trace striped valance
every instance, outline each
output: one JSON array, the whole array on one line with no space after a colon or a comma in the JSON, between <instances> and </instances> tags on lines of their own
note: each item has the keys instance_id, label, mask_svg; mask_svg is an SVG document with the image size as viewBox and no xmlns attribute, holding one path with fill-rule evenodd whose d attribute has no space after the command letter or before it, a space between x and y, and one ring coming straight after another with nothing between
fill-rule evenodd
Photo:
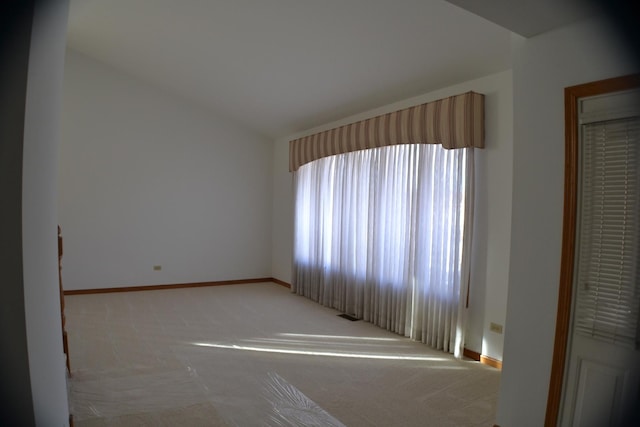
<instances>
[{"instance_id":1,"label":"striped valance","mask_svg":"<svg viewBox=\"0 0 640 427\"><path fill-rule=\"evenodd\" d=\"M350 124L290 141L290 158L289 165L290 171L294 171L304 164L325 157L365 149L391 145L420 143L440 144L449 149L471 147L484 148L484 95L472 92L462 94L423 104Z\"/></svg>"}]
</instances>

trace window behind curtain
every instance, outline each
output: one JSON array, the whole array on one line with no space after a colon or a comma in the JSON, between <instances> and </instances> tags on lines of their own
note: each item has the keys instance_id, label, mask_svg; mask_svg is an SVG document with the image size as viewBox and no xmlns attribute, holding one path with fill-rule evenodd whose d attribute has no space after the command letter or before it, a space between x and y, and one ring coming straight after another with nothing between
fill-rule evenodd
<instances>
[{"instance_id":1,"label":"window behind curtain","mask_svg":"<svg viewBox=\"0 0 640 427\"><path fill-rule=\"evenodd\" d=\"M456 345L461 347L461 302L466 296L468 269L462 248L469 247L472 163L473 149L447 150L438 145L406 144L358 151L323 158L301 166L295 174L295 228L293 290L314 300L396 332L428 343L434 347L454 352Z\"/></svg>"}]
</instances>

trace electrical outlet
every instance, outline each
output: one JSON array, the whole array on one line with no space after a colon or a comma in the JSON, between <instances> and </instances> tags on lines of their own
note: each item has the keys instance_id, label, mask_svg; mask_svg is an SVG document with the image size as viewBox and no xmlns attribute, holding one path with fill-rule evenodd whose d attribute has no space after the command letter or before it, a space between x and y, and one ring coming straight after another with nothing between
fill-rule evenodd
<instances>
[{"instance_id":1,"label":"electrical outlet","mask_svg":"<svg viewBox=\"0 0 640 427\"><path fill-rule=\"evenodd\" d=\"M160 265L154 265L153 268L154 271L160 271L162 270L162 266Z\"/></svg>"},{"instance_id":2,"label":"electrical outlet","mask_svg":"<svg viewBox=\"0 0 640 427\"><path fill-rule=\"evenodd\" d=\"M503 333L503 325L491 322L490 325L490 329L491 331L496 333L501 334Z\"/></svg>"}]
</instances>

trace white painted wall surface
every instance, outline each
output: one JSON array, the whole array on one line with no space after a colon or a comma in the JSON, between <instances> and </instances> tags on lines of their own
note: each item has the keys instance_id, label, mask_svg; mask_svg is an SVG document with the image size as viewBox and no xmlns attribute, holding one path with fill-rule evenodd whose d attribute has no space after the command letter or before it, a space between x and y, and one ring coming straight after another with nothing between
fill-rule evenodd
<instances>
[{"instance_id":1,"label":"white painted wall surface","mask_svg":"<svg viewBox=\"0 0 640 427\"><path fill-rule=\"evenodd\" d=\"M472 277L471 281L469 332L466 341L467 348L498 360L502 360L504 335L489 330L491 322L501 325L506 329L506 305L508 289L508 269L510 250L511 206L512 188L513 112L512 75L510 70L485 81L479 82L477 91L485 93L486 123L487 144L485 150L476 150L477 155L475 230L473 249ZM477 340L479 336L483 338L479 346Z\"/></svg>"},{"instance_id":2,"label":"white painted wall surface","mask_svg":"<svg viewBox=\"0 0 640 427\"><path fill-rule=\"evenodd\" d=\"M273 238L272 255L272 277L291 283L293 247L293 235L294 207L292 175L289 171L289 139L279 140L273 143L273 213L272 233Z\"/></svg>"},{"instance_id":3,"label":"white painted wall surface","mask_svg":"<svg viewBox=\"0 0 640 427\"><path fill-rule=\"evenodd\" d=\"M502 360L502 335L488 332L490 322L505 324L510 235L512 156L512 83L511 70L497 74L445 88L337 121L274 142L273 265L273 276L290 283L293 240L293 212L292 177L288 170L288 141L298 137L333 128L345 124L419 104L466 92L471 90L485 94L486 149L476 151L476 195L474 253L466 345L469 349L486 354L497 359Z\"/></svg>"},{"instance_id":4,"label":"white painted wall surface","mask_svg":"<svg viewBox=\"0 0 640 427\"><path fill-rule=\"evenodd\" d=\"M633 69L624 52L616 45L606 27L592 20L567 27L525 40L518 39L513 42L514 58L513 76L514 86L514 148L513 199L508 307L504 348L504 357L497 422L502 427L523 427L544 425L555 330L560 264L563 204L564 154L564 87L631 73Z\"/></svg>"},{"instance_id":5,"label":"white painted wall surface","mask_svg":"<svg viewBox=\"0 0 640 427\"><path fill-rule=\"evenodd\" d=\"M272 146L269 141L217 116L208 111L68 49L66 59L59 181L59 218L64 238L63 279L65 289L84 289L241 279L271 276ZM162 271L153 271L153 265L162 265Z\"/></svg>"},{"instance_id":6,"label":"white painted wall surface","mask_svg":"<svg viewBox=\"0 0 640 427\"><path fill-rule=\"evenodd\" d=\"M56 190L57 158L60 135L60 115L62 100L62 88L68 7L68 1L53 2L36 2L33 18L33 26L29 59L25 113L23 157L22 218L24 289L25 312L30 376L36 426L68 426L68 408L65 360L63 354L58 273Z\"/></svg>"}]
</instances>

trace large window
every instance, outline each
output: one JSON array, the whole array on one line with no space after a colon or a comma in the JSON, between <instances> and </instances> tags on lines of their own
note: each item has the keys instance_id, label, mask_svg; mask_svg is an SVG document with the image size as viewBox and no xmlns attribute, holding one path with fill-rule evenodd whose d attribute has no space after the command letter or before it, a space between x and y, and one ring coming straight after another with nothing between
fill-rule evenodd
<instances>
[{"instance_id":1,"label":"large window","mask_svg":"<svg viewBox=\"0 0 640 427\"><path fill-rule=\"evenodd\" d=\"M472 207L473 148L446 150L440 145L404 144L356 151L322 158L303 165L294 173L295 191L295 230L293 290L323 304L449 352L460 354L463 340L463 308L468 282L471 213Z\"/></svg>"}]
</instances>

